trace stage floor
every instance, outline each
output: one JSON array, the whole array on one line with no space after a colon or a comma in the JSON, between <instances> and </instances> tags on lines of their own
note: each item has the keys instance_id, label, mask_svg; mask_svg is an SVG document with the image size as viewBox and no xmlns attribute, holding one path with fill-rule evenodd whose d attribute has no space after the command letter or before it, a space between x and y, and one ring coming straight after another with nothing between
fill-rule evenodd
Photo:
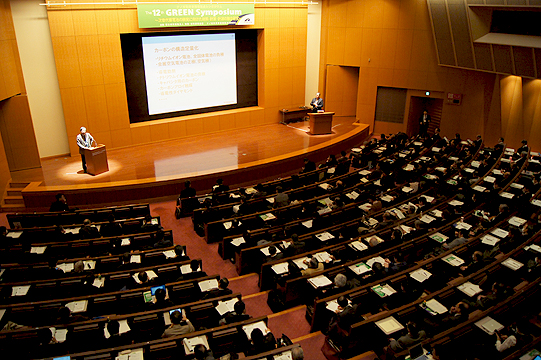
<instances>
[{"instance_id":1,"label":"stage floor","mask_svg":"<svg viewBox=\"0 0 541 360\"><path fill-rule=\"evenodd\" d=\"M280 157L286 157L303 151L307 153L314 147L327 143L360 127L364 128L369 126L362 124L354 125L355 117L335 117L333 123L333 134L316 136L307 134L308 122L291 123L287 125L275 124L160 142L113 150L108 150L109 172L94 176L83 173L79 156L64 157L42 160L42 168L11 172L12 182L41 182L40 186L93 185L109 183L165 179L183 178L248 167ZM301 162L299 168L303 167Z\"/></svg>"}]
</instances>

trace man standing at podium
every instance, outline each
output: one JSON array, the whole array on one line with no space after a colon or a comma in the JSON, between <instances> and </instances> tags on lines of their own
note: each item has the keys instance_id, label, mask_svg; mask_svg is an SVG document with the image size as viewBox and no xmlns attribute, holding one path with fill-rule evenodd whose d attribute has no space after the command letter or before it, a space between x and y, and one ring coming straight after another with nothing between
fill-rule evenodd
<instances>
[{"instance_id":1,"label":"man standing at podium","mask_svg":"<svg viewBox=\"0 0 541 360\"><path fill-rule=\"evenodd\" d=\"M323 101L320 97L320 93L316 93L316 97L312 99L311 104L313 113L316 113L323 108Z\"/></svg>"},{"instance_id":2,"label":"man standing at podium","mask_svg":"<svg viewBox=\"0 0 541 360\"><path fill-rule=\"evenodd\" d=\"M87 173L87 169L85 155L84 150L87 149L91 149L93 143L97 145L96 141L94 139L90 134L86 132L86 128L81 126L80 130L80 134L77 135L77 144L79 147L79 152L81 156L83 171L84 169L84 173Z\"/></svg>"}]
</instances>

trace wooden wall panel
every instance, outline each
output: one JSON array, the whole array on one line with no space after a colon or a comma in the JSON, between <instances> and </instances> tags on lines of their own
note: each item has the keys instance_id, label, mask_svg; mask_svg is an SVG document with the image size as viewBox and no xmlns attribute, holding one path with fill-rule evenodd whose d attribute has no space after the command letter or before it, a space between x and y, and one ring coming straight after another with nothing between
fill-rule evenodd
<instances>
[{"instance_id":1,"label":"wooden wall panel","mask_svg":"<svg viewBox=\"0 0 541 360\"><path fill-rule=\"evenodd\" d=\"M524 137L524 130L522 124L523 107L522 96L522 80L520 77L512 76L507 76L501 79L501 94L502 98L501 107L502 108L501 115L502 136L503 136L508 144L518 144Z\"/></svg>"},{"instance_id":2,"label":"wooden wall panel","mask_svg":"<svg viewBox=\"0 0 541 360\"><path fill-rule=\"evenodd\" d=\"M495 66L495 70L498 72L508 74L514 74L513 67L511 52L511 46L496 45L492 45Z\"/></svg>"},{"instance_id":3,"label":"wooden wall panel","mask_svg":"<svg viewBox=\"0 0 541 360\"><path fill-rule=\"evenodd\" d=\"M307 32L307 6L256 6L256 28L261 29L258 38L258 76L259 104L263 109L252 108L246 113L230 114L221 112L204 116L204 121L188 117L154 121L143 125L129 124L120 41L120 33L148 32L138 28L136 7L132 6L121 8L100 4L91 5L67 6L61 9L49 9L48 13L54 52L69 136L76 134L81 125L86 125L91 133L102 135L112 148L201 134L235 128L241 128L280 121L278 109L304 105L304 94ZM343 1L343 17L347 12L348 1ZM344 41L340 43L342 59L344 55ZM78 149L74 146L72 153Z\"/></svg>"},{"instance_id":4,"label":"wooden wall panel","mask_svg":"<svg viewBox=\"0 0 541 360\"><path fill-rule=\"evenodd\" d=\"M516 72L516 74L520 76L535 77L535 69L534 64L533 49L524 47L512 47L513 58Z\"/></svg>"},{"instance_id":5,"label":"wooden wall panel","mask_svg":"<svg viewBox=\"0 0 541 360\"><path fill-rule=\"evenodd\" d=\"M1 136L0 137L0 192L3 194L6 187L11 178L9 166L7 158L5 151L5 147ZM0 122L2 122L2 114L0 111Z\"/></svg>"},{"instance_id":6,"label":"wooden wall panel","mask_svg":"<svg viewBox=\"0 0 541 360\"><path fill-rule=\"evenodd\" d=\"M538 120L541 118L541 80L523 80L523 104L524 108L523 113L525 137L528 141L529 146L536 151L541 148L541 121Z\"/></svg>"},{"instance_id":7,"label":"wooden wall panel","mask_svg":"<svg viewBox=\"0 0 541 360\"><path fill-rule=\"evenodd\" d=\"M34 168L41 166L29 107L28 100L26 95L19 95L0 102L0 110L2 113L2 117L0 125L0 129L10 170L13 171Z\"/></svg>"},{"instance_id":8,"label":"wooden wall panel","mask_svg":"<svg viewBox=\"0 0 541 360\"><path fill-rule=\"evenodd\" d=\"M0 100L4 100L17 94L25 93L24 84L22 77L22 72L16 42L15 34L9 1L5 0L1 0L0 3Z\"/></svg>"}]
</instances>

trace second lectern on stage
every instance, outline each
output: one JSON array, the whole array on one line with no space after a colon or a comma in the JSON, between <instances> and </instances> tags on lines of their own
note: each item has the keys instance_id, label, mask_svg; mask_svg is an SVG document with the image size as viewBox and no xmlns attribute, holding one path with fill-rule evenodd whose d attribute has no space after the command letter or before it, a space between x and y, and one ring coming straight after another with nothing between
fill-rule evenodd
<instances>
[{"instance_id":1,"label":"second lectern on stage","mask_svg":"<svg viewBox=\"0 0 541 360\"><path fill-rule=\"evenodd\" d=\"M97 175L109 171L108 165L106 148L105 145L98 145L97 147L89 149L85 149L85 157L87 168L87 172L92 175Z\"/></svg>"},{"instance_id":2,"label":"second lectern on stage","mask_svg":"<svg viewBox=\"0 0 541 360\"><path fill-rule=\"evenodd\" d=\"M324 112L320 113L309 113L309 125L310 129L309 133L313 135L328 134L332 133L332 123L334 112Z\"/></svg>"}]
</instances>

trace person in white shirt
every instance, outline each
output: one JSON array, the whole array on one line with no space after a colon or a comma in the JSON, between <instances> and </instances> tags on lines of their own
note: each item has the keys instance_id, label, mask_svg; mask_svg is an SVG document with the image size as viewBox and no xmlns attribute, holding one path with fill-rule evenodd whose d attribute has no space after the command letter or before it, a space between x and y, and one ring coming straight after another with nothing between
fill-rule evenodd
<instances>
[{"instance_id":1,"label":"person in white shirt","mask_svg":"<svg viewBox=\"0 0 541 360\"><path fill-rule=\"evenodd\" d=\"M506 334L502 334L499 330L494 332L496 334L497 340L495 345L497 350L500 352L502 352L516 345L517 341L516 337L513 335L510 336Z\"/></svg>"},{"instance_id":2,"label":"person in white shirt","mask_svg":"<svg viewBox=\"0 0 541 360\"><path fill-rule=\"evenodd\" d=\"M83 171L84 169L84 173L87 173L86 158L85 160L84 150L92 148L92 144L97 144L91 134L86 132L86 128L81 126L80 130L80 134L78 134L76 140L77 140L77 144L79 147L79 152L81 156Z\"/></svg>"}]
</instances>

